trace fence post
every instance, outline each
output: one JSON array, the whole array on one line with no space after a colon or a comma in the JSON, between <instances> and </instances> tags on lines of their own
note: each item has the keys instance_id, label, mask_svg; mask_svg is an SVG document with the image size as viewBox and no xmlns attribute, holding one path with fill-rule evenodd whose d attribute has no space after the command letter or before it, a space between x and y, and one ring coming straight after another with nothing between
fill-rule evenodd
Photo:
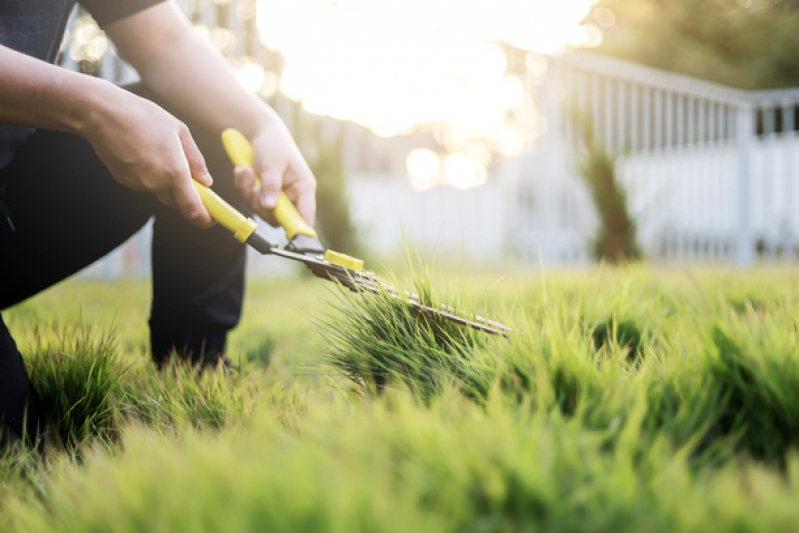
<instances>
[{"instance_id":1,"label":"fence post","mask_svg":"<svg viewBox=\"0 0 799 533\"><path fill-rule=\"evenodd\" d=\"M749 266L754 262L751 223L751 148L755 136L753 115L755 110L748 101L739 105L736 116L736 140L738 171L737 177L738 187L737 261L740 266Z\"/></svg>"}]
</instances>

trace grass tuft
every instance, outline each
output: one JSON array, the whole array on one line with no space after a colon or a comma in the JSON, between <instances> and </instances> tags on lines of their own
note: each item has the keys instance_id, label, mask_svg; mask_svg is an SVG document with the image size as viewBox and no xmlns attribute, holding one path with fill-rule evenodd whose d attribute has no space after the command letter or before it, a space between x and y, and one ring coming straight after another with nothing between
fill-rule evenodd
<instances>
[{"instance_id":1,"label":"grass tuft","mask_svg":"<svg viewBox=\"0 0 799 533\"><path fill-rule=\"evenodd\" d=\"M756 459L770 463L784 465L789 450L799 445L799 364L795 352L787 353L764 351L751 352L751 339L736 338L730 330L718 325L712 329L712 340L716 354L711 365L710 370L722 397L726 400L722 411L718 418L718 431L723 434L737 434L737 449Z\"/></svg>"},{"instance_id":2,"label":"grass tuft","mask_svg":"<svg viewBox=\"0 0 799 533\"><path fill-rule=\"evenodd\" d=\"M27 362L30 378L41 399L41 407L54 439L72 452L78 452L80 447L88 440L93 439L108 443L116 440L118 428L114 402L120 379L126 369L119 361L113 330L103 333L86 326L67 326L53 339L36 334L37 343L34 352Z\"/></svg>"},{"instance_id":3,"label":"grass tuft","mask_svg":"<svg viewBox=\"0 0 799 533\"><path fill-rule=\"evenodd\" d=\"M378 294L350 294L343 290L339 295L336 312L327 316L321 327L327 331L322 348L324 361L339 371L361 393L379 393L392 384L400 384L412 390L419 398L428 401L437 394L446 383L453 381L470 397L484 397L489 388L491 376L485 371L492 363L483 350L490 340L484 334L413 307L384 290ZM428 276L415 278L415 289L422 304L434 308L440 308L443 302L434 295ZM469 316L468 308L459 301L459 310Z\"/></svg>"},{"instance_id":4,"label":"grass tuft","mask_svg":"<svg viewBox=\"0 0 799 533\"><path fill-rule=\"evenodd\" d=\"M176 365L160 373L153 372L149 368L126 381L121 392L120 408L127 417L166 433L188 426L199 429L219 430L233 423L245 420L253 408L255 391L250 388L238 374L228 375L223 372L201 371L190 365Z\"/></svg>"},{"instance_id":5,"label":"grass tuft","mask_svg":"<svg viewBox=\"0 0 799 533\"><path fill-rule=\"evenodd\" d=\"M594 327L591 333L595 348L598 350L607 345L612 343L616 346L626 348L628 352L627 360L631 362L636 361L641 353L642 343L642 333L636 322L632 320L622 320L618 321L613 317L611 317Z\"/></svg>"}]
</instances>

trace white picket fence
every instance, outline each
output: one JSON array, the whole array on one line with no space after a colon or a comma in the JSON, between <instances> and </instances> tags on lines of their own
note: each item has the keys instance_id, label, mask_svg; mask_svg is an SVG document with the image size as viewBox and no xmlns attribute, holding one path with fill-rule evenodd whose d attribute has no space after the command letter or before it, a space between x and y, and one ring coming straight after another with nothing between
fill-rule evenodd
<instances>
[{"instance_id":1,"label":"white picket fence","mask_svg":"<svg viewBox=\"0 0 799 533\"><path fill-rule=\"evenodd\" d=\"M597 217L573 164L578 138L572 115L574 109L592 118L594 128L612 154L618 155L620 179L627 189L629 205L639 228L639 241L648 259L681 262L733 262L750 265L757 256L766 259L795 257L799 249L799 217L796 213L799 174L796 125L799 90L746 92L587 53L575 52L551 58L539 99L548 129L527 161L525 177L520 182L525 190L517 206L527 239L522 242L522 253L532 254L537 236L547 234L549 239L540 246L545 259L551 262L571 262L587 257L589 242L584 238L596 231Z\"/></svg>"}]
</instances>

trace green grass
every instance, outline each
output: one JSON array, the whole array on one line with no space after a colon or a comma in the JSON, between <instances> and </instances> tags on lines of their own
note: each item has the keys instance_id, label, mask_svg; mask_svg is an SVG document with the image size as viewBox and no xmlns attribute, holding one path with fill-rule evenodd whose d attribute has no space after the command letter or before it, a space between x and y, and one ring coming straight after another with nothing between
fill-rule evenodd
<instances>
[{"instance_id":1,"label":"green grass","mask_svg":"<svg viewBox=\"0 0 799 533\"><path fill-rule=\"evenodd\" d=\"M119 362L113 331L103 334L94 333L86 326L68 327L54 333L55 339L35 329L36 345L29 356L28 367L30 377L40 395L42 412L46 414L47 422L52 439L74 454L90 437L109 442L116 439L118 430L117 410L114 405L114 400L120 397L117 388L126 369Z\"/></svg>"},{"instance_id":2,"label":"green grass","mask_svg":"<svg viewBox=\"0 0 799 533\"><path fill-rule=\"evenodd\" d=\"M523 332L508 339L488 337L419 315L386 296L349 295L317 280L249 285L244 322L231 339L231 358L242 370L228 374L198 373L182 367L158 375L146 359L147 284L69 282L4 314L28 361L36 385L48 400L50 452L46 460L17 454L0 459L0 530L5 531L615 531L796 531L799 526L799 352L799 279L793 269L656 271L641 266L556 273L524 272L470 277L443 272L429 280L413 272L398 284L416 287L427 303L445 303L508 323Z\"/></svg>"}]
</instances>

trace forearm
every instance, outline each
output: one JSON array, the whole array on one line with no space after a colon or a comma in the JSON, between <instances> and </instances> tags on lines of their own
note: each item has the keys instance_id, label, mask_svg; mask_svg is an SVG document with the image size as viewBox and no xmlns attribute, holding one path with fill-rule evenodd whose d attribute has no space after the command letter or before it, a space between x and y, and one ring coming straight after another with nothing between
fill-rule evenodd
<instances>
[{"instance_id":1,"label":"forearm","mask_svg":"<svg viewBox=\"0 0 799 533\"><path fill-rule=\"evenodd\" d=\"M174 5L166 4L151 8L153 13L142 13L141 17L151 17L148 26L160 25L159 31L152 31L160 41L149 50L142 48L137 32L129 31L125 28L108 27L109 34L120 49L123 58L128 59L138 70L144 83L165 103L183 115L190 117L212 131L219 131L231 127L238 129L251 139L269 123L280 122L275 112L265 103L242 88L236 79L232 68L226 59L197 35Z\"/></svg>"},{"instance_id":2,"label":"forearm","mask_svg":"<svg viewBox=\"0 0 799 533\"><path fill-rule=\"evenodd\" d=\"M63 69L0 46L0 124L56 130L78 134L89 141L102 162L107 166L116 180L133 189L153 192L166 204L179 208L185 217L197 226L208 227L212 222L191 182L192 177L206 186L211 184L205 164L185 125L154 104L102 80Z\"/></svg>"},{"instance_id":3,"label":"forearm","mask_svg":"<svg viewBox=\"0 0 799 533\"><path fill-rule=\"evenodd\" d=\"M102 112L104 96L120 90L105 81L68 71L64 69L0 46L0 120L2 124L23 126L71 132L82 135L89 128L96 115Z\"/></svg>"},{"instance_id":4,"label":"forearm","mask_svg":"<svg viewBox=\"0 0 799 533\"><path fill-rule=\"evenodd\" d=\"M164 103L212 131L219 132L227 128L239 129L253 143L253 169L235 177L237 188L257 213L268 220L281 192L285 191L307 223L314 224L316 181L283 122L269 106L244 90L238 83L231 67L225 59L197 36L176 4L170 1L157 4L107 26L106 30L123 58L129 61L139 72L144 82ZM257 173L260 184L253 177Z\"/></svg>"},{"instance_id":5,"label":"forearm","mask_svg":"<svg viewBox=\"0 0 799 533\"><path fill-rule=\"evenodd\" d=\"M211 130L220 131L230 127L236 128L251 138L261 131L268 121L280 120L268 105L242 88L236 79L233 71L227 60L209 46L192 30L171 49L165 52L162 60L153 65L150 71L143 75L143 81L166 102L195 119Z\"/></svg>"}]
</instances>

